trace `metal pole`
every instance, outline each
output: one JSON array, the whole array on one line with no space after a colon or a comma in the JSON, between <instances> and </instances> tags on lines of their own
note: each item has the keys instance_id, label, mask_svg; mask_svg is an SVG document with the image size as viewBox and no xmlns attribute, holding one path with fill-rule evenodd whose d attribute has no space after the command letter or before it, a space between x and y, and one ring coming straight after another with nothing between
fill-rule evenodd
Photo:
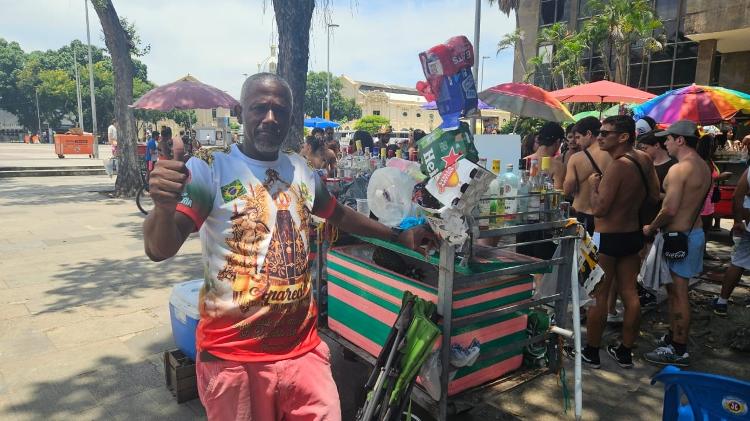
<instances>
[{"instance_id":1,"label":"metal pole","mask_svg":"<svg viewBox=\"0 0 750 421\"><path fill-rule=\"evenodd\" d=\"M99 152L97 136L97 127L96 108L94 79L92 57L92 51L90 39L89 17L88 12L88 0L84 0L86 21L87 38L88 48L89 75L90 83L91 113L92 111L92 132L94 140L93 149L93 158L99 158Z\"/></svg>"},{"instance_id":2,"label":"metal pole","mask_svg":"<svg viewBox=\"0 0 750 421\"><path fill-rule=\"evenodd\" d=\"M41 139L41 127L40 116L38 98L38 92L35 86L36 109L37 109L38 129L38 139Z\"/></svg>"},{"instance_id":3,"label":"metal pole","mask_svg":"<svg viewBox=\"0 0 750 421\"><path fill-rule=\"evenodd\" d=\"M74 71L76 83L77 104L78 110L78 127L83 129L83 121L82 100L82 96L80 86L80 78L78 70L77 56L76 53L75 48L73 48L74 67Z\"/></svg>"},{"instance_id":4,"label":"metal pole","mask_svg":"<svg viewBox=\"0 0 750 421\"><path fill-rule=\"evenodd\" d=\"M480 32L481 22L480 23L481 15L481 4L482 0L476 0L475 5L474 49L474 59L473 72L474 80L477 81L478 80L479 52ZM471 132L475 134L476 130L476 117L471 117Z\"/></svg>"},{"instance_id":5,"label":"metal pole","mask_svg":"<svg viewBox=\"0 0 750 421\"><path fill-rule=\"evenodd\" d=\"M482 56L481 68L480 72L479 87L479 91L483 90L483 80L484 70L485 60L491 57L489 56Z\"/></svg>"},{"instance_id":6,"label":"metal pole","mask_svg":"<svg viewBox=\"0 0 750 421\"><path fill-rule=\"evenodd\" d=\"M321 118L325 118L324 109L324 103L325 99L321 99Z\"/></svg>"},{"instance_id":7,"label":"metal pole","mask_svg":"<svg viewBox=\"0 0 750 421\"><path fill-rule=\"evenodd\" d=\"M440 400L438 404L439 412L438 420L443 421L447 420L448 412L448 391L450 364L452 317L453 285L455 258L455 251L453 247L445 241L442 241L440 247L440 258L438 278L438 298L437 309L442 318L442 342L440 352L440 357L442 365L442 370L440 374Z\"/></svg>"},{"instance_id":8,"label":"metal pole","mask_svg":"<svg viewBox=\"0 0 750 421\"><path fill-rule=\"evenodd\" d=\"M582 414L582 383L581 360L581 337L580 314L580 303L578 279L577 257L579 240L575 240L573 244L574 248L572 257L571 272L571 283L573 335L575 355L574 370L574 412L576 420L581 420Z\"/></svg>"}]
</instances>

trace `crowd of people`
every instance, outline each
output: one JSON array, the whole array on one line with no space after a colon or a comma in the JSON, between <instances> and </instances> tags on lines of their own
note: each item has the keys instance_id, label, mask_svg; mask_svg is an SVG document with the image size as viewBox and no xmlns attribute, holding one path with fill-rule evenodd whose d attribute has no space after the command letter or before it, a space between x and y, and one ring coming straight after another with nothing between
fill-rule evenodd
<instances>
[{"instance_id":1,"label":"crowd of people","mask_svg":"<svg viewBox=\"0 0 750 421\"><path fill-rule=\"evenodd\" d=\"M661 282L667 289L669 329L660 339L655 349L644 354L645 360L656 364L689 365L688 339L691 311L688 295L689 280L703 272L703 259L717 259L706 252L706 231L716 229L714 208L720 197L717 183L731 177L733 173L720 171L712 159L717 149L736 150L749 147L750 135L737 144L731 131L702 135L694 122L682 120L659 130L655 121L648 117L635 121L631 116L619 115L600 119L587 117L564 129L558 123L548 122L536 133L526 136L522 143L522 156L532 158L553 157L551 172L555 184L572 204L572 213L592 237L598 248L598 261L605 274L592 294L593 304L586 311L587 335L581 358L588 365L599 369L603 331L608 322L622 322L621 342L605 347L605 351L623 368L633 367L633 347L639 332L641 307L655 304L653 290L660 285L639 284L639 274L649 252L654 247L655 267L667 274ZM714 301L713 310L719 316L727 316L727 301L744 271L750 268L750 232L747 228L750 199L748 195L748 173L741 175L734 197L734 225L732 232L735 242L730 267L726 272L721 295ZM622 302L623 314L617 311L617 301Z\"/></svg>"}]
</instances>

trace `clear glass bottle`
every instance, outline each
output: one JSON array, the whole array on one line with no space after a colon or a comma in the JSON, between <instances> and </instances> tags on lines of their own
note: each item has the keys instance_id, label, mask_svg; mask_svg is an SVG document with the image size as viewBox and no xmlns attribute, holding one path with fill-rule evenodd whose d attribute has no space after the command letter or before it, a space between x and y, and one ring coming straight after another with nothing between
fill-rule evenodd
<instances>
[{"instance_id":1,"label":"clear glass bottle","mask_svg":"<svg viewBox=\"0 0 750 421\"><path fill-rule=\"evenodd\" d=\"M542 190L542 182L539 173L539 164L537 159L532 159L529 174L530 179L529 184L529 192L530 196L528 202L528 214L526 219L527 223L538 223L540 219L539 211L541 210L541 200L540 198Z\"/></svg>"},{"instance_id":2,"label":"clear glass bottle","mask_svg":"<svg viewBox=\"0 0 750 421\"><path fill-rule=\"evenodd\" d=\"M518 196L519 178L515 173L513 169L513 164L508 164L506 167L506 171L502 177L502 183L503 191L502 195L504 201L505 225L514 225L517 223L518 203L517 194Z\"/></svg>"},{"instance_id":3,"label":"clear glass bottle","mask_svg":"<svg viewBox=\"0 0 750 421\"><path fill-rule=\"evenodd\" d=\"M526 168L526 160L520 158L519 163L519 171L520 177L517 195L518 195L517 202L518 217L516 221L518 224L522 224L526 223L527 217L526 212L528 212L529 204L530 180L530 176L529 172Z\"/></svg>"}]
</instances>

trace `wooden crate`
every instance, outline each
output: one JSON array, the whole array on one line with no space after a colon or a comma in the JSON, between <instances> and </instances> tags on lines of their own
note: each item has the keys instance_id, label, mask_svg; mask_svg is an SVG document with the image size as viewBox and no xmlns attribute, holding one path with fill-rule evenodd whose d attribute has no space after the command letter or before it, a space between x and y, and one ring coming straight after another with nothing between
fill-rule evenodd
<instances>
[{"instance_id":1,"label":"wooden crate","mask_svg":"<svg viewBox=\"0 0 750 421\"><path fill-rule=\"evenodd\" d=\"M195 363L180 350L174 349L175 350L165 351L164 356L165 379L166 385L176 399L178 403L186 402L194 399L198 397L197 382L195 367Z\"/></svg>"}]
</instances>

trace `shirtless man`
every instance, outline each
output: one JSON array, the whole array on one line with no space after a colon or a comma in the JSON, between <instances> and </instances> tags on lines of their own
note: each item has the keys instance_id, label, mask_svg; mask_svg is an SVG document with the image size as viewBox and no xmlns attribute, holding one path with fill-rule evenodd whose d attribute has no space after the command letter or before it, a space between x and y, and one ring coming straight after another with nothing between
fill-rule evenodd
<instances>
[{"instance_id":1,"label":"shirtless man","mask_svg":"<svg viewBox=\"0 0 750 421\"><path fill-rule=\"evenodd\" d=\"M632 349L638 333L640 310L640 304L636 286L640 265L639 253L643 246L643 235L639 219L639 209L649 193L652 200L658 200L658 181L651 159L644 153L633 148L635 140L635 122L628 116L619 115L606 118L603 122L597 139L600 149L611 156L612 161L602 176L597 173L592 174L590 180L592 187L591 205L595 220L596 229L600 234L599 263L604 271L604 278L594 291L595 304L589 308L587 315L587 345L582 352L582 360L595 368L600 367L599 352L601 339L606 320L609 291L613 278L617 278L618 290L624 306L622 341L619 346L609 345L606 352L623 368L633 368Z\"/></svg>"},{"instance_id":2,"label":"shirtless man","mask_svg":"<svg viewBox=\"0 0 750 421\"><path fill-rule=\"evenodd\" d=\"M539 131L538 138L539 147L534 153L524 158L527 159L537 159L540 165L543 157L556 157L559 151L561 143L565 140L565 133L563 128L557 122L546 122ZM553 180L556 189L561 190L563 186L563 181L565 174L565 168L561 160L555 159L551 159L550 166L550 170Z\"/></svg>"},{"instance_id":3,"label":"shirtless man","mask_svg":"<svg viewBox=\"0 0 750 421\"><path fill-rule=\"evenodd\" d=\"M572 204L578 219L585 227L590 236L594 234L594 220L591 202L591 195L592 187L588 177L596 173L603 174L613 159L607 152L600 150L599 145L596 141L601 124L596 117L587 117L580 120L573 129L574 143L584 153L576 153L569 157L563 190L565 195L573 195L574 199ZM598 172L595 166L599 168Z\"/></svg>"},{"instance_id":4,"label":"shirtless man","mask_svg":"<svg viewBox=\"0 0 750 421\"><path fill-rule=\"evenodd\" d=\"M658 364L670 364L680 366L689 366L689 355L687 350L690 316L691 312L688 299L688 280L702 272L705 235L702 229L702 222L698 216L712 182L711 173L705 162L696 151L698 141L696 124L685 119L674 123L665 131L658 132L656 136L666 136L665 145L670 156L676 158L679 162L670 168L664 181L665 196L659 213L650 224L643 227L643 233L648 236L659 230L663 233L673 233L680 232L688 235L688 246L687 255L682 259L667 259L673 283L667 285L671 329L662 339L659 347L644 356L647 361Z\"/></svg>"}]
</instances>

